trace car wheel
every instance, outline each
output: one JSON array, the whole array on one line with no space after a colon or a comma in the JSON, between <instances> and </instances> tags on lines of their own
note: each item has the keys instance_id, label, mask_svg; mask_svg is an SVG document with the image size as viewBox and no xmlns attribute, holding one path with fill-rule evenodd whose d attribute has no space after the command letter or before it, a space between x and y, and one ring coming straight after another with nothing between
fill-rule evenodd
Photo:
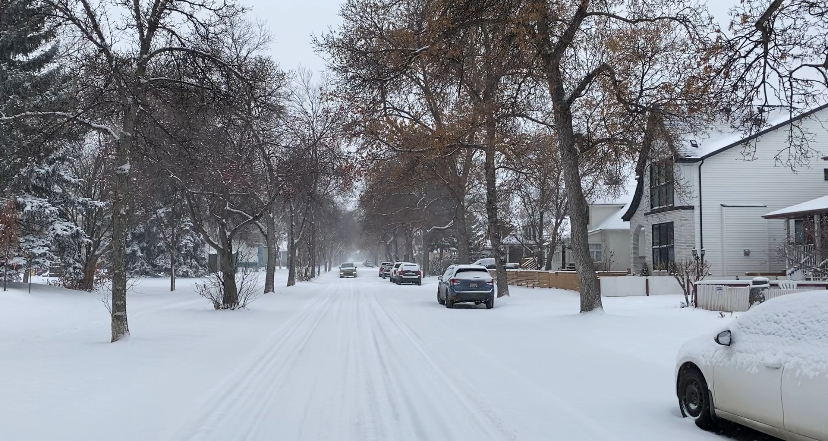
<instances>
[{"instance_id":1,"label":"car wheel","mask_svg":"<svg viewBox=\"0 0 828 441\"><path fill-rule=\"evenodd\" d=\"M485 302L486 309L492 309L494 305L494 300L492 299L490 299Z\"/></svg>"},{"instance_id":2,"label":"car wheel","mask_svg":"<svg viewBox=\"0 0 828 441\"><path fill-rule=\"evenodd\" d=\"M678 383L678 396L680 408L682 415L693 420L699 428L706 430L710 430L714 428L715 424L710 407L710 401L709 390L703 375L697 368L692 367L682 368Z\"/></svg>"}]
</instances>

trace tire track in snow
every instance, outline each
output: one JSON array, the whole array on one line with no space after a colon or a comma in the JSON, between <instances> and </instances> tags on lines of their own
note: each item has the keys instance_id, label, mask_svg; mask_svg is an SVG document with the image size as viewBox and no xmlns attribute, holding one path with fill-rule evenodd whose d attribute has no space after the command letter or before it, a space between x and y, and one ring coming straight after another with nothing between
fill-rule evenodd
<instances>
[{"instance_id":1,"label":"tire track in snow","mask_svg":"<svg viewBox=\"0 0 828 441\"><path fill-rule=\"evenodd\" d=\"M517 440L516 430L507 426L505 422L499 417L494 407L487 404L483 398L474 392L474 387L457 375L441 367L439 363L425 347L422 341L413 329L400 319L397 313L390 309L382 299L378 298L376 303L375 312L378 317L384 317L388 322L419 354L427 362L427 367L435 373L441 387L446 388L456 400L462 403L463 408L472 414L477 422L484 428L491 439Z\"/></svg>"},{"instance_id":2,"label":"tire track in snow","mask_svg":"<svg viewBox=\"0 0 828 441\"><path fill-rule=\"evenodd\" d=\"M218 429L229 423L240 428L244 422L238 418L244 418L244 412L254 403L260 394L257 384L268 379L272 370L278 367L280 349L287 347L290 354L302 349L300 345L287 346L297 334L302 337L301 331L306 331L305 327L315 328L323 314L318 313L330 305L329 293L320 297L301 313L274 330L264 344L260 345L253 358L229 374L222 383L211 391L196 412L196 418L184 424L182 429L169 437L169 441L194 440L205 440L212 439L217 435L219 439L228 439Z\"/></svg>"}]
</instances>

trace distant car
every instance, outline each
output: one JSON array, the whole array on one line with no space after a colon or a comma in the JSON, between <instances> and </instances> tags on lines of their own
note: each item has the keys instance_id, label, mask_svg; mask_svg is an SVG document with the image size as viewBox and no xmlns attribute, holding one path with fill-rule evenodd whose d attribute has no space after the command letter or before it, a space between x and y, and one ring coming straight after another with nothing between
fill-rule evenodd
<instances>
[{"instance_id":1,"label":"distant car","mask_svg":"<svg viewBox=\"0 0 828 441\"><path fill-rule=\"evenodd\" d=\"M786 440L828 440L828 298L825 290L790 294L771 299L750 309L716 335L704 336L687 342L679 352L676 368L676 390L682 415L692 419L702 429L713 429L718 419L725 419Z\"/></svg>"},{"instance_id":2,"label":"distant car","mask_svg":"<svg viewBox=\"0 0 828 441\"><path fill-rule=\"evenodd\" d=\"M357 269L353 262L349 262L347 263L342 263L339 268L339 278L350 277L357 277Z\"/></svg>"},{"instance_id":3,"label":"distant car","mask_svg":"<svg viewBox=\"0 0 828 441\"><path fill-rule=\"evenodd\" d=\"M379 277L384 278L389 277L392 266L393 266L393 262L382 262L379 267Z\"/></svg>"},{"instance_id":4,"label":"distant car","mask_svg":"<svg viewBox=\"0 0 828 441\"><path fill-rule=\"evenodd\" d=\"M488 269L496 269L496 263L495 258L482 258L473 263L473 265L478 265L486 267ZM521 264L517 263L506 263L505 266L506 269L519 269Z\"/></svg>"},{"instance_id":5,"label":"distant car","mask_svg":"<svg viewBox=\"0 0 828 441\"><path fill-rule=\"evenodd\" d=\"M456 303L468 302L478 304L484 303L487 309L493 308L495 291L494 282L486 267L479 265L453 265L448 267L444 274L439 277L437 301L448 308L453 308Z\"/></svg>"},{"instance_id":6,"label":"distant car","mask_svg":"<svg viewBox=\"0 0 828 441\"><path fill-rule=\"evenodd\" d=\"M400 285L404 283L413 283L418 285L422 285L422 272L418 264L414 263L404 263L397 269L396 284Z\"/></svg>"},{"instance_id":7,"label":"distant car","mask_svg":"<svg viewBox=\"0 0 828 441\"><path fill-rule=\"evenodd\" d=\"M389 281L393 283L396 283L396 278L398 269L404 262L395 262L392 266L389 275Z\"/></svg>"}]
</instances>

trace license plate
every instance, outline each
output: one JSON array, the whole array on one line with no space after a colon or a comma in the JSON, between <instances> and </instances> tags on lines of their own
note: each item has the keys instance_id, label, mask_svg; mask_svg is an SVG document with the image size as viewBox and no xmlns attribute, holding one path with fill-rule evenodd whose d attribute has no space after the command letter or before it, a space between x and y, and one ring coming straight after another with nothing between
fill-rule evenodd
<instances>
[{"instance_id":1,"label":"license plate","mask_svg":"<svg viewBox=\"0 0 828 441\"><path fill-rule=\"evenodd\" d=\"M470 288L474 288L478 287L478 284L476 283L470 283L469 286Z\"/></svg>"}]
</instances>

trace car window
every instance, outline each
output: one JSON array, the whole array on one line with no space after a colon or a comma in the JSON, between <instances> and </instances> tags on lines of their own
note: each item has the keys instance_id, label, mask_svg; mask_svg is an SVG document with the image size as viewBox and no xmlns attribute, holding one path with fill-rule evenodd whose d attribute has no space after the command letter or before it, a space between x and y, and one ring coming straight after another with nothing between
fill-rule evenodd
<instances>
[{"instance_id":1,"label":"car window","mask_svg":"<svg viewBox=\"0 0 828 441\"><path fill-rule=\"evenodd\" d=\"M489 274L488 270L487 270L483 268L458 268L456 273L467 272L480 272L484 273Z\"/></svg>"}]
</instances>

